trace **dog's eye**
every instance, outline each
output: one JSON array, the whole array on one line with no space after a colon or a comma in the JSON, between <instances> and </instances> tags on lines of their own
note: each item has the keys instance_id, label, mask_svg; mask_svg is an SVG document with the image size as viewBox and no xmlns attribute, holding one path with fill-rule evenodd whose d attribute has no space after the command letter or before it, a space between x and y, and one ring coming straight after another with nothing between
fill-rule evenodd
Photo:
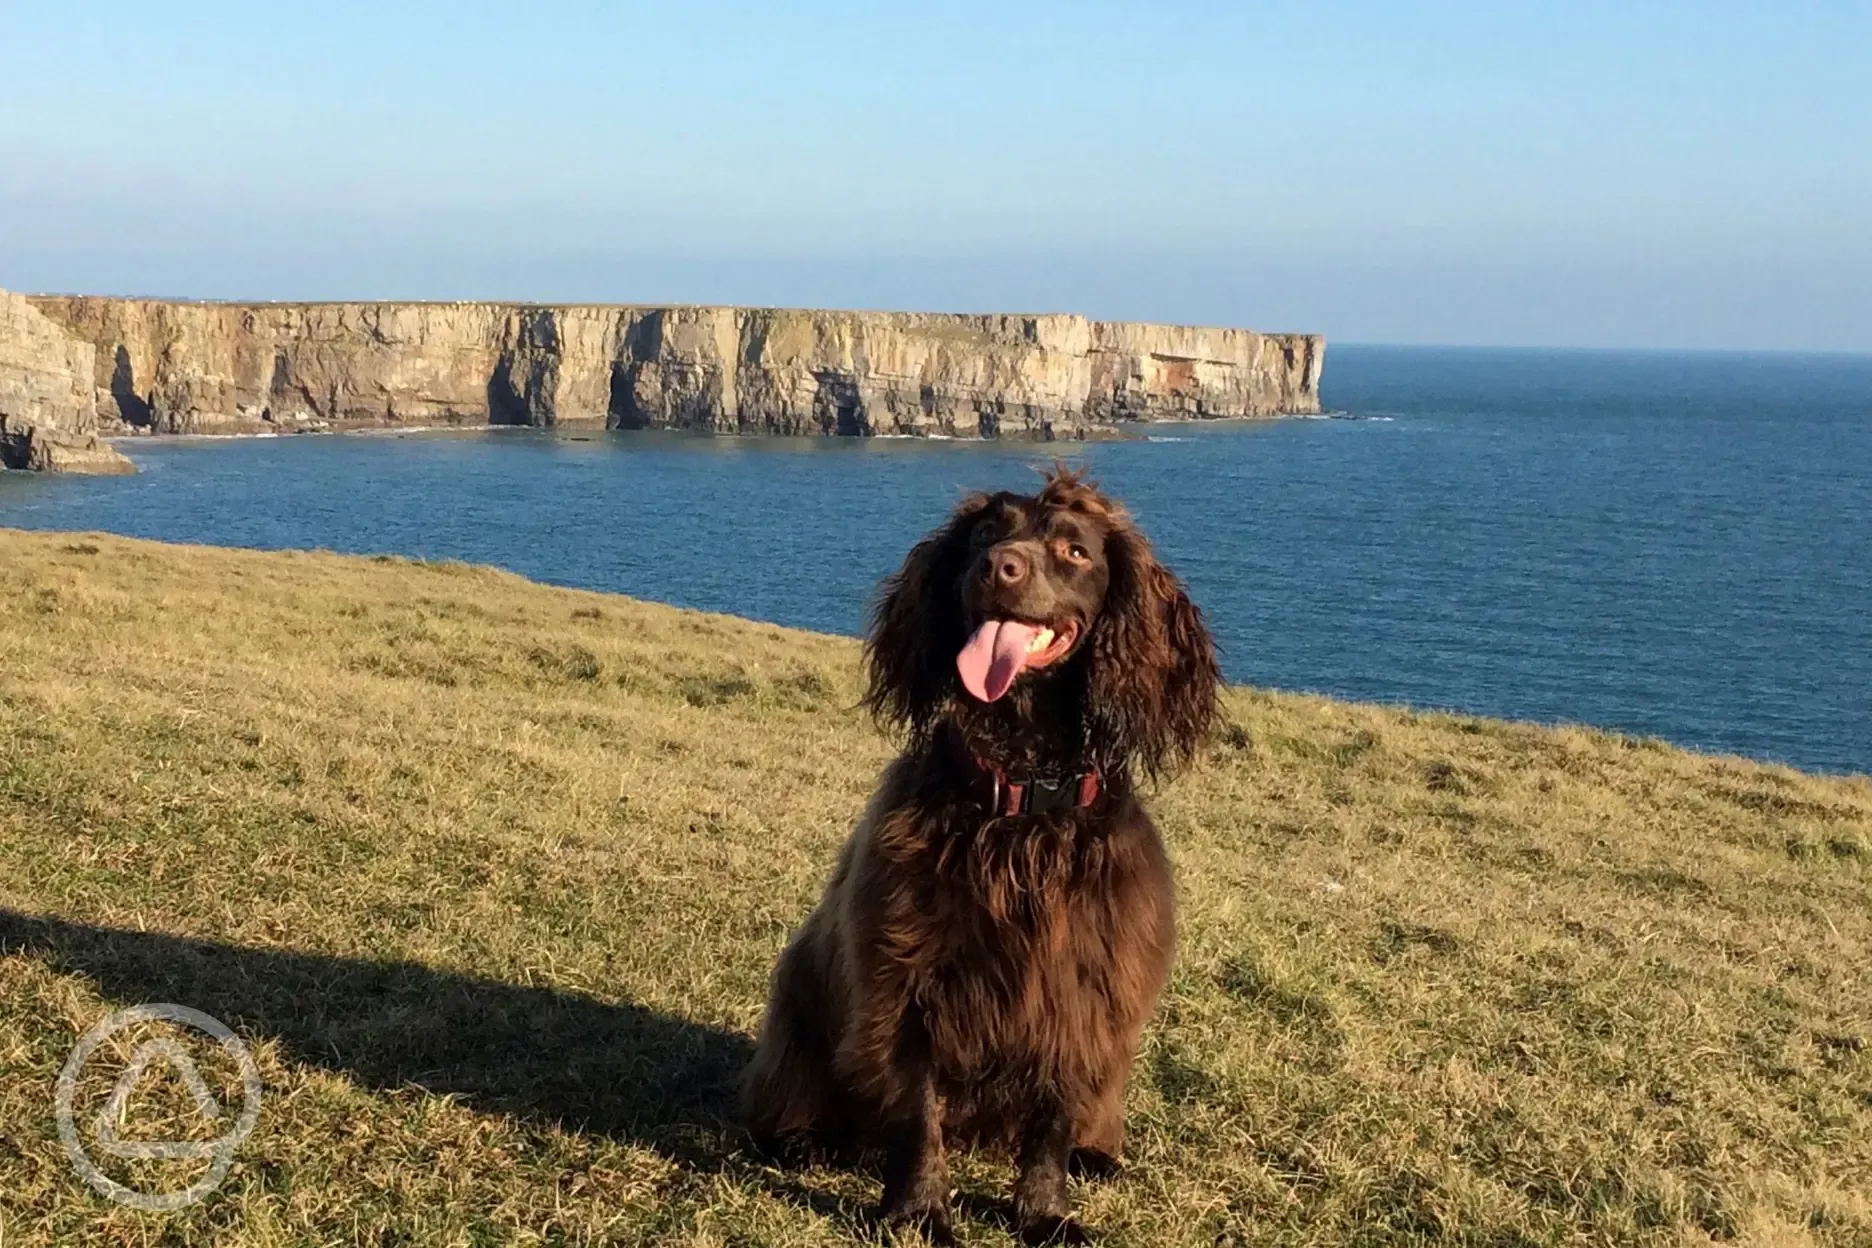
<instances>
[{"instance_id":1,"label":"dog's eye","mask_svg":"<svg viewBox=\"0 0 1872 1248\"><path fill-rule=\"evenodd\" d=\"M1068 557L1075 562L1088 562L1091 556L1083 545L1074 543L1068 546Z\"/></svg>"}]
</instances>

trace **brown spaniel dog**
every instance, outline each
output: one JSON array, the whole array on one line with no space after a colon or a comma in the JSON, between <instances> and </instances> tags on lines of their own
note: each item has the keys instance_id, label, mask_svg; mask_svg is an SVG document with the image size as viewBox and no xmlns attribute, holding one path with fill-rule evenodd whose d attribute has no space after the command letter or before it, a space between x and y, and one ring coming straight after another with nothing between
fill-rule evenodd
<instances>
[{"instance_id":1,"label":"brown spaniel dog","mask_svg":"<svg viewBox=\"0 0 1872 1248\"><path fill-rule=\"evenodd\" d=\"M1215 713L1219 678L1211 636L1178 580L1158 563L1123 509L1076 475L1056 467L1037 496L974 495L886 581L868 636L869 706L882 722L908 729L909 747L887 770L815 909L781 955L744 1096L748 1123L763 1145L884 1146L883 1224L917 1224L938 1243L952 1240L945 1142L1011 1147L1018 1165L1013 1211L1027 1242L1085 1240L1068 1204L1068 1164L1097 1173L1115 1169L1123 1137L1123 1100L1134 1052L1173 960L1175 900L1166 849L1135 791L1134 768L1154 775L1197 750Z\"/></svg>"}]
</instances>

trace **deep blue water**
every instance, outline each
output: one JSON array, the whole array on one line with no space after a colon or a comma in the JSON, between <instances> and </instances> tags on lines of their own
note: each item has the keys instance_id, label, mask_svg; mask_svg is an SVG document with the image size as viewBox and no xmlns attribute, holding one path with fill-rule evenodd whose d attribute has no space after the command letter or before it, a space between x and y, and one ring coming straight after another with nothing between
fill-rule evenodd
<instances>
[{"instance_id":1,"label":"deep blue water","mask_svg":"<svg viewBox=\"0 0 1872 1248\"><path fill-rule=\"evenodd\" d=\"M1577 721L1821 769L1872 771L1872 357L1330 348L1324 398L1354 419L1149 428L1155 439L1070 449L1128 503L1209 615L1234 680L1515 718ZM577 434L501 431L126 444L142 475L100 479L0 476L0 526L106 531L167 540L411 554L499 564L538 578L825 630L857 632L873 585L966 488L1025 484L1048 451L1024 444L714 439L655 433Z\"/></svg>"}]
</instances>

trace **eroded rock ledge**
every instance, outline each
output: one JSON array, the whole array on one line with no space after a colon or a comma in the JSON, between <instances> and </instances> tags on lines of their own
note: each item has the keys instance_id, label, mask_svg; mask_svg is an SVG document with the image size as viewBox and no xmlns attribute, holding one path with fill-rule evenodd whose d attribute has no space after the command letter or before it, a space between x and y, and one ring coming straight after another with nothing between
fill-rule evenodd
<instances>
[{"instance_id":1,"label":"eroded rock ledge","mask_svg":"<svg viewBox=\"0 0 1872 1248\"><path fill-rule=\"evenodd\" d=\"M1319 336L1092 321L1077 315L946 315L687 307L379 303L275 304L184 303L81 296L34 296L30 303L77 340L94 348L98 415L105 430L177 433L381 425L497 424L680 428L730 433L1084 437L1119 421L1316 413L1324 344Z\"/></svg>"},{"instance_id":2,"label":"eroded rock ledge","mask_svg":"<svg viewBox=\"0 0 1872 1248\"><path fill-rule=\"evenodd\" d=\"M94 347L72 336L34 309L26 298L0 290L0 468L90 472L134 472L131 462L98 436L98 417L94 386Z\"/></svg>"}]
</instances>

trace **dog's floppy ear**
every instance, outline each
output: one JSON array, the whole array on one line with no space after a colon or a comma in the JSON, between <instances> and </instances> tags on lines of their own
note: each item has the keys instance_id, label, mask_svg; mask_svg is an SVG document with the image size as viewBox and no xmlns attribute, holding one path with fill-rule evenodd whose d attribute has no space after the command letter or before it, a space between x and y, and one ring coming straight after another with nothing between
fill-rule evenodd
<instances>
[{"instance_id":1,"label":"dog's floppy ear","mask_svg":"<svg viewBox=\"0 0 1872 1248\"><path fill-rule=\"evenodd\" d=\"M919 734L932 725L948 697L955 675L955 657L967 640L958 585L970 559L974 528L994 500L987 494L973 494L963 501L945 525L928 535L909 552L900 570L885 580L873 609L865 647L869 682L864 702L881 724L907 727Z\"/></svg>"},{"instance_id":2,"label":"dog's floppy ear","mask_svg":"<svg viewBox=\"0 0 1872 1248\"><path fill-rule=\"evenodd\" d=\"M1147 772L1156 775L1193 756L1206 737L1217 710L1220 675L1212 638L1180 581L1156 560L1148 542L1119 511L1106 543L1110 579L1104 606L1091 635L1091 715L1104 753L1135 756Z\"/></svg>"}]
</instances>

